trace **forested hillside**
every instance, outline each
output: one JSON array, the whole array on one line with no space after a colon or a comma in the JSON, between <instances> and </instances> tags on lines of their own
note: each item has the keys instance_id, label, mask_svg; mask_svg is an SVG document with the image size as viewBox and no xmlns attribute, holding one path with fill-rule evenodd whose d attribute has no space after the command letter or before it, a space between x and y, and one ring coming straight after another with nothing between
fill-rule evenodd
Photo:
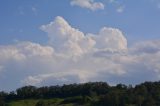
<instances>
[{"instance_id":1,"label":"forested hillside","mask_svg":"<svg viewBox=\"0 0 160 106\"><path fill-rule=\"evenodd\" d=\"M59 86L52 86L46 87L48 86L38 88L34 86L26 86L18 89L9 93L5 92L0 92L0 106L160 106L160 82L147 82L137 85L134 87L130 86L132 85L127 86L122 84L118 84L115 86L111 86L104 82L91 82L87 83L79 84L74 84Z\"/></svg>"}]
</instances>

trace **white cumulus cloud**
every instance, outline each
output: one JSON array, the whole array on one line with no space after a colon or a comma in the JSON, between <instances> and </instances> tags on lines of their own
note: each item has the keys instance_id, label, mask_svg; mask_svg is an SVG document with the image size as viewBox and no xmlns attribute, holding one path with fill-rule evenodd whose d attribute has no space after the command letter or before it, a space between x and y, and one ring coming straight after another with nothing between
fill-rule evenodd
<instances>
[{"instance_id":1,"label":"white cumulus cloud","mask_svg":"<svg viewBox=\"0 0 160 106\"><path fill-rule=\"evenodd\" d=\"M105 27L101 28L98 33L88 33L86 34L79 30L73 27L62 17L58 16L53 21L46 25L42 25L40 28L47 33L49 39L47 45L42 45L37 43L29 42L18 42L14 44L8 45L0 45L0 89L5 90L14 89L23 85L39 85L37 86L47 85L69 83L75 83L93 81L106 81L113 84L118 83L135 84L143 81L150 80L158 80L160 77L160 44L160 40L146 41L141 42L137 43L130 47L127 47L127 40L121 30L115 28Z\"/></svg>"},{"instance_id":2,"label":"white cumulus cloud","mask_svg":"<svg viewBox=\"0 0 160 106\"><path fill-rule=\"evenodd\" d=\"M67 56L79 56L86 53L95 51L96 50L100 50L117 51L126 50L127 48L127 41L123 34L119 29L113 28L109 28L105 27L101 29L100 30L98 34L93 34L91 33L85 34L77 29L74 28L69 25L67 21L62 18L63 17L57 16L54 21L46 25L42 25L41 28L44 31L48 33L49 40L49 44L55 48L57 52L61 54L65 54Z\"/></svg>"},{"instance_id":3,"label":"white cumulus cloud","mask_svg":"<svg viewBox=\"0 0 160 106\"><path fill-rule=\"evenodd\" d=\"M77 29L71 27L67 22L67 21L62 18L63 17L57 16L54 21L46 25L42 25L41 28L44 31L48 33L49 41L50 45L54 47L58 53L63 54L65 54L67 56L79 56L90 51L90 49L92 49L95 43L95 41L90 37L86 37L83 32L82 32Z\"/></svg>"},{"instance_id":4,"label":"white cumulus cloud","mask_svg":"<svg viewBox=\"0 0 160 106\"><path fill-rule=\"evenodd\" d=\"M94 0L71 0L70 4L73 6L80 6L80 7L89 9L93 11L100 9L104 9L104 7L105 7L103 3L99 2L95 2Z\"/></svg>"}]
</instances>

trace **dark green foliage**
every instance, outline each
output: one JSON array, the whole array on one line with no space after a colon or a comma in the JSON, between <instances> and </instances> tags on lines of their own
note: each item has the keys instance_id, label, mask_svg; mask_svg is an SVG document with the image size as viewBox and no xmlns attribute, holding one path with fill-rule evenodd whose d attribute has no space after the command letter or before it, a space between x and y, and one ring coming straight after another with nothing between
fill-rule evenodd
<instances>
[{"instance_id":1,"label":"dark green foliage","mask_svg":"<svg viewBox=\"0 0 160 106\"><path fill-rule=\"evenodd\" d=\"M8 94L4 92L0 92L0 106L7 106L5 105L6 103L5 102Z\"/></svg>"},{"instance_id":2,"label":"dark green foliage","mask_svg":"<svg viewBox=\"0 0 160 106\"><path fill-rule=\"evenodd\" d=\"M5 106L5 101L0 99L0 106Z\"/></svg>"},{"instance_id":3,"label":"dark green foliage","mask_svg":"<svg viewBox=\"0 0 160 106\"><path fill-rule=\"evenodd\" d=\"M45 106L45 102L42 100L41 100L37 102L36 105L37 106Z\"/></svg>"},{"instance_id":4,"label":"dark green foliage","mask_svg":"<svg viewBox=\"0 0 160 106\"><path fill-rule=\"evenodd\" d=\"M17 94L17 98L21 98L25 99L28 98L32 98L33 97L34 98L35 97L37 88L33 86L27 86L20 88L16 90Z\"/></svg>"},{"instance_id":5,"label":"dark green foliage","mask_svg":"<svg viewBox=\"0 0 160 106\"><path fill-rule=\"evenodd\" d=\"M79 97L72 97L64 99L61 103L64 104L75 103L79 104L83 104L85 101L83 97L81 96L77 96Z\"/></svg>"},{"instance_id":6,"label":"dark green foliage","mask_svg":"<svg viewBox=\"0 0 160 106\"><path fill-rule=\"evenodd\" d=\"M60 105L69 104L79 105L96 106L160 106L160 82L147 82L137 85L134 87L130 86L132 85L127 86L122 84L119 84L115 86L109 86L107 83L103 82L92 82L94 83L88 82L90 83L78 84L74 84L59 86L42 87L38 88L33 86L27 86L17 89L16 92L10 92L9 94L4 92L0 92L0 106L5 106L5 104L11 101L20 100L31 99L35 99L39 102L36 102L36 106L46 106L54 104L53 102L49 103L42 101L44 100L56 98L62 98L62 101L58 102Z\"/></svg>"}]
</instances>

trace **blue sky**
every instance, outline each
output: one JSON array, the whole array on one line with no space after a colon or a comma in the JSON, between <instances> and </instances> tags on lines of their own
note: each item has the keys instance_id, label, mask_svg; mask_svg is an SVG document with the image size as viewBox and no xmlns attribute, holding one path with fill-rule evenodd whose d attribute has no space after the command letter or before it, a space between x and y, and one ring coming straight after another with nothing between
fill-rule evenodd
<instances>
[{"instance_id":1,"label":"blue sky","mask_svg":"<svg viewBox=\"0 0 160 106\"><path fill-rule=\"evenodd\" d=\"M42 31L38 29L42 24L46 23L52 20L57 16L61 16L65 18L71 25L81 30L86 33L91 32L97 33L100 28L104 26L115 27L120 29L123 31L130 42L134 41L138 41L140 39L155 39L159 38L160 29L159 31L160 23L159 21L160 17L160 10L157 5L157 1L147 0L143 0L137 1L133 0L127 1L129 0L123 0L117 1L120 3L110 3L106 0L99 0L106 5L104 10L91 11L87 9L76 6L71 6L69 0L15 0L14 2L9 0L1 0L0 7L1 20L0 21L0 30L1 28L0 35L1 39L0 40L0 44L7 44L11 43L15 40L29 41L33 41L42 43L46 42L46 37ZM120 5L124 6L124 11L121 13L116 12L116 10Z\"/></svg>"},{"instance_id":2,"label":"blue sky","mask_svg":"<svg viewBox=\"0 0 160 106\"><path fill-rule=\"evenodd\" d=\"M135 84L147 81L156 81L160 79L160 29L160 0L13 0L1 0L0 7L0 90L4 90L9 91L25 85L33 85L38 86L74 83L81 83L91 81L105 81L113 85L118 83Z\"/></svg>"}]
</instances>

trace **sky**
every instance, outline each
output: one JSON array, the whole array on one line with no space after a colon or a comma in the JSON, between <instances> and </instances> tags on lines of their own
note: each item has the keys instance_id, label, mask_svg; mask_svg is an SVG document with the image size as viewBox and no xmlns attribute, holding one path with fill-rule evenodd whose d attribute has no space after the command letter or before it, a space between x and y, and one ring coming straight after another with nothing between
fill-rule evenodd
<instances>
[{"instance_id":1,"label":"sky","mask_svg":"<svg viewBox=\"0 0 160 106\"><path fill-rule=\"evenodd\" d=\"M160 24L160 0L13 0L1 0L0 7L0 90L9 91L17 89L19 87L27 85L42 86L69 84L72 83L82 83L92 81L105 81L112 85L119 83L130 84L137 84L146 81L158 81L160 78Z\"/></svg>"}]
</instances>

